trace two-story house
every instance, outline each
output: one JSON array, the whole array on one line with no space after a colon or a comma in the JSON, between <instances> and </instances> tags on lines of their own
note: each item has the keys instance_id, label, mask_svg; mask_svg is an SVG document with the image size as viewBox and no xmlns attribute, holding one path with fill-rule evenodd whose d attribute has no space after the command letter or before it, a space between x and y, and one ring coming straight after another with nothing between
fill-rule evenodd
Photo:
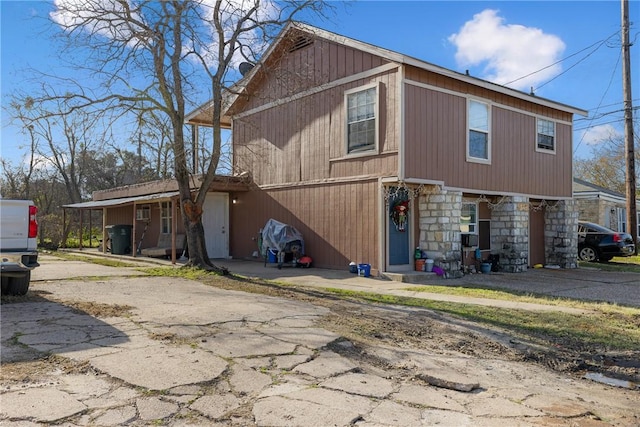
<instances>
[{"instance_id":1,"label":"two-story house","mask_svg":"<svg viewBox=\"0 0 640 427\"><path fill-rule=\"evenodd\" d=\"M270 218L295 226L304 236L306 252L319 267L346 268L350 262L371 264L373 273L413 270L416 247L452 274L491 255L499 256L502 269L515 273L537 264L551 264L566 268L576 267L578 209L572 198L572 115L586 115L586 111L439 67L430 63L303 24L290 23L253 68L244 66L245 75L235 88L223 121L232 131L235 177L221 178L207 199L203 221L211 257L247 258L256 253L258 232ZM67 207L85 210L102 209L104 224L132 224L132 248L141 249L155 245L161 233L181 233L175 185L160 181L95 193L93 201ZM205 126L211 113L206 105L187 116L193 126Z\"/></svg>"},{"instance_id":2,"label":"two-story house","mask_svg":"<svg viewBox=\"0 0 640 427\"><path fill-rule=\"evenodd\" d=\"M243 258L256 250L255 235L270 217L294 226L304 235L306 251L320 267L346 268L349 262L369 263L374 271L404 271L414 269L414 252L417 246L446 271L459 272L463 264L476 263L476 255L498 254L504 271L518 272L536 264L554 264L568 269L576 266L578 213L572 198L572 115L587 115L584 110L501 86L385 49L302 24L290 24L242 81L242 90L234 98L225 115L232 122L234 169L251 174L252 190L234 194L235 205L230 206L230 255ZM189 115L192 124L208 114L205 107Z\"/></svg>"}]
</instances>

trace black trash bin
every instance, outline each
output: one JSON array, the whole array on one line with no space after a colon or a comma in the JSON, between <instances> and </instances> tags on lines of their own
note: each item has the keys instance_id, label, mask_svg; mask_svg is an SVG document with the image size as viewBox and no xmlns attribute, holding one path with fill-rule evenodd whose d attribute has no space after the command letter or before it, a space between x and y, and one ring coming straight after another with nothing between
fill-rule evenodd
<instances>
[{"instance_id":1,"label":"black trash bin","mask_svg":"<svg viewBox=\"0 0 640 427\"><path fill-rule=\"evenodd\" d=\"M109 237L111 241L111 254L129 254L131 251L131 245L132 225L123 224L119 224L106 227L108 231Z\"/></svg>"}]
</instances>

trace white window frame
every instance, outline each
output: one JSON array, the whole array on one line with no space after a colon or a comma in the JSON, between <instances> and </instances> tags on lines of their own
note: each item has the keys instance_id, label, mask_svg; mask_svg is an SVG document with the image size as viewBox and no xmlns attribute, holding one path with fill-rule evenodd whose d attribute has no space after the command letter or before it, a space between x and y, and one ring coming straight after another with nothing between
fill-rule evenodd
<instances>
[{"instance_id":1,"label":"white window frame","mask_svg":"<svg viewBox=\"0 0 640 427\"><path fill-rule=\"evenodd\" d=\"M370 155L378 152L379 131L379 113L380 95L379 84L377 83L367 85L344 91L344 108L345 128L344 132L345 148L346 156ZM374 93L375 104L373 110L373 117L365 120L374 120L374 140L372 145L368 145L363 148L361 148L350 151L349 146L349 127L351 123L349 121L349 98L353 95L374 89L375 95Z\"/></svg>"},{"instance_id":2,"label":"white window frame","mask_svg":"<svg viewBox=\"0 0 640 427\"><path fill-rule=\"evenodd\" d=\"M479 208L477 202L464 202L463 200L462 204L460 218L460 230L461 234L472 234L477 235L478 233L479 220L478 219ZM473 211L471 218L476 217L474 222L463 223L463 216L465 212L465 206L473 206Z\"/></svg>"},{"instance_id":3,"label":"white window frame","mask_svg":"<svg viewBox=\"0 0 640 427\"><path fill-rule=\"evenodd\" d=\"M622 232L627 232L627 219L626 208L618 207L616 207L617 215L617 230L615 231Z\"/></svg>"},{"instance_id":4,"label":"white window frame","mask_svg":"<svg viewBox=\"0 0 640 427\"><path fill-rule=\"evenodd\" d=\"M170 201L166 201L164 202L160 202L160 229L161 233L166 234L170 234L172 231L172 210Z\"/></svg>"},{"instance_id":5,"label":"white window frame","mask_svg":"<svg viewBox=\"0 0 640 427\"><path fill-rule=\"evenodd\" d=\"M486 164L491 164L491 104L487 102L477 99L467 98L467 134L466 139L466 160L469 162L481 163ZM487 154L487 158L477 157L471 155L471 132L477 132L486 134ZM471 108L473 103L484 105L486 109L487 117L485 126L486 128L475 126L471 119Z\"/></svg>"},{"instance_id":6,"label":"white window frame","mask_svg":"<svg viewBox=\"0 0 640 427\"><path fill-rule=\"evenodd\" d=\"M536 117L536 130L535 141L536 151L546 153L554 153L554 155L556 151L557 141L556 122L552 120L545 118ZM553 138L553 148L546 148L540 146L539 139L540 135L549 136ZM552 135L540 131L540 126L542 122L546 122L552 124Z\"/></svg>"}]
</instances>

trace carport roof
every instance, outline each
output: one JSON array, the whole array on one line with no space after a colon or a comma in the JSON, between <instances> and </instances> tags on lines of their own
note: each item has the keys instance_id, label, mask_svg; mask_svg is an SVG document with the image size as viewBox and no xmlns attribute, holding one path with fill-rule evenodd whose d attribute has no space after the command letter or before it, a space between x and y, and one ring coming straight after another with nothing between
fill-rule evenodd
<instances>
[{"instance_id":1,"label":"carport roof","mask_svg":"<svg viewBox=\"0 0 640 427\"><path fill-rule=\"evenodd\" d=\"M131 197L112 199L97 201L92 201L65 205L61 206L64 208L85 209L95 209L132 204L139 202L148 202L171 198L179 195L179 191L173 191L171 192L167 192Z\"/></svg>"}]
</instances>

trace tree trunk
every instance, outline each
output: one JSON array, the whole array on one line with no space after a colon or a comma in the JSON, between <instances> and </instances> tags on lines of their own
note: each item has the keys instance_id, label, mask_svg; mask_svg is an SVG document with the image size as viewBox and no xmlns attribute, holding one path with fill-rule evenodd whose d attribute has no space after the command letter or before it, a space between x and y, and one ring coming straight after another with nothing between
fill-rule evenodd
<instances>
[{"instance_id":1,"label":"tree trunk","mask_svg":"<svg viewBox=\"0 0 640 427\"><path fill-rule=\"evenodd\" d=\"M189 260L186 265L201 268L210 271L215 271L221 274L225 275L229 273L226 268L216 266L210 261L206 247L204 228L202 222L202 204L195 203L192 199L182 200L181 208L183 217L183 222L186 234L189 256Z\"/></svg>"}]
</instances>

